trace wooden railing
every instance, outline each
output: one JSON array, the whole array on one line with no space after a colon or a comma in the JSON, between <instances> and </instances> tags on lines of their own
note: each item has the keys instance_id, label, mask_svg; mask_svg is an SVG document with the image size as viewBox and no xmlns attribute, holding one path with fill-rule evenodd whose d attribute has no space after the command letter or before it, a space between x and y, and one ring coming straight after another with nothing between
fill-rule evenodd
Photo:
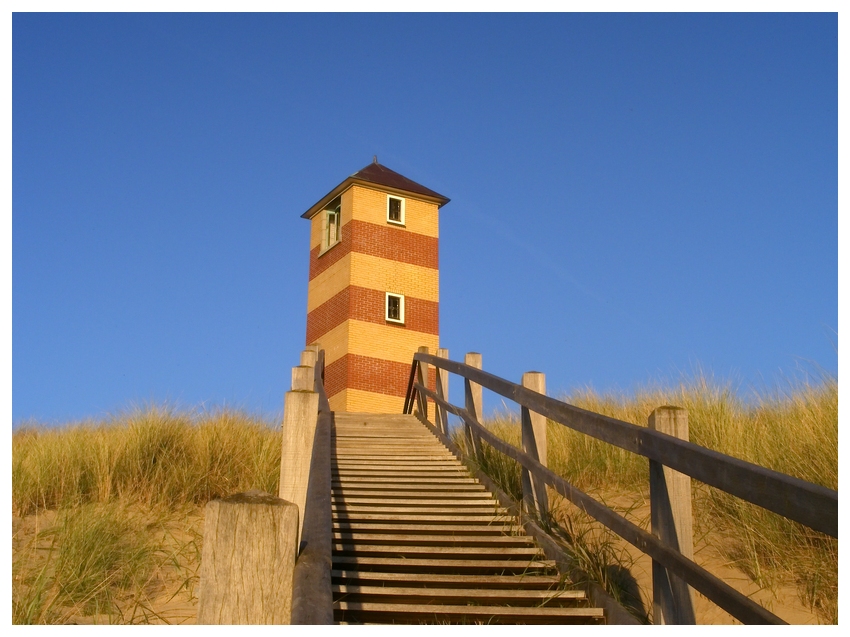
<instances>
[{"instance_id":1,"label":"wooden railing","mask_svg":"<svg viewBox=\"0 0 850 637\"><path fill-rule=\"evenodd\" d=\"M656 623L694 623L693 603L688 584L743 623L786 623L694 562L686 547L692 546L692 537L684 537L690 530L690 477L836 538L838 529L838 492L758 466L659 431L666 423L673 434L684 410L664 407L653 412L649 429L579 408L546 396L535 372L525 375L522 386L482 371L480 354L467 354L466 364L448 360L445 350L437 352L444 356L432 356L422 349L414 355L403 413L416 413L421 420L443 434L448 434L447 414L453 414L461 419L471 456L479 456L481 440L521 464L523 475L523 502L540 519L547 519L545 484L653 559L653 604ZM580 490L545 466L545 419L646 457L650 460L652 533L648 532ZM523 451L501 440L481 425L481 387L520 404ZM464 408L452 405L447 399L448 372L464 378ZM428 365L436 369L436 392L428 388ZM427 420L429 399L435 407L435 424Z\"/></svg>"},{"instance_id":2,"label":"wooden railing","mask_svg":"<svg viewBox=\"0 0 850 637\"><path fill-rule=\"evenodd\" d=\"M333 623L333 606L331 577L333 532L332 525L331 481L331 438L332 416L324 386L324 350L319 350L314 370L314 390L318 397L318 411L306 492L306 498L300 548L294 571L292 602L292 624L311 625Z\"/></svg>"},{"instance_id":3,"label":"wooden railing","mask_svg":"<svg viewBox=\"0 0 850 637\"><path fill-rule=\"evenodd\" d=\"M208 503L206 510L199 597L198 624L333 624L333 606L331 577L332 561L331 447L332 414L324 388L324 351L310 345L301 355L301 364L292 369L292 389L286 393L282 431L281 465L279 497L253 490Z\"/></svg>"}]
</instances>

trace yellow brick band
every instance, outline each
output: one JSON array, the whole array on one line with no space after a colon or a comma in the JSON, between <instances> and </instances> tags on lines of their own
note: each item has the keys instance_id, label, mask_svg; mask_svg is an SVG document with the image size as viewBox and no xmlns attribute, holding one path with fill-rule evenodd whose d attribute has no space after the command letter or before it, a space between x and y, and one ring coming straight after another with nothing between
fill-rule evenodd
<instances>
[{"instance_id":1,"label":"yellow brick band","mask_svg":"<svg viewBox=\"0 0 850 637\"><path fill-rule=\"evenodd\" d=\"M387 225L387 191L381 191L359 185L355 185L346 192L353 192L353 198L352 219L378 224ZM414 199L406 195L397 195L405 199L405 226L408 231L436 238L439 236L438 209L437 204ZM346 221L344 212L347 204L343 199L343 225Z\"/></svg>"},{"instance_id":2,"label":"yellow brick band","mask_svg":"<svg viewBox=\"0 0 850 637\"><path fill-rule=\"evenodd\" d=\"M439 272L435 269L399 262L359 253L349 253L308 283L308 313L337 294L350 285L386 292L392 292L428 301L439 302Z\"/></svg>"},{"instance_id":3,"label":"yellow brick band","mask_svg":"<svg viewBox=\"0 0 850 637\"><path fill-rule=\"evenodd\" d=\"M401 414L404 406L404 398L391 396L355 389L346 389L329 398L330 410L344 412L383 413L396 413Z\"/></svg>"},{"instance_id":4,"label":"yellow brick band","mask_svg":"<svg viewBox=\"0 0 850 637\"><path fill-rule=\"evenodd\" d=\"M313 279L308 282L308 290L307 310L308 314L323 303L330 299L350 285L352 253L349 253Z\"/></svg>"},{"instance_id":5,"label":"yellow brick band","mask_svg":"<svg viewBox=\"0 0 850 637\"><path fill-rule=\"evenodd\" d=\"M420 346L428 346L433 353L439 345L439 336L400 328L395 326L383 325L360 321L350 320L350 328L348 338L348 353L403 363L410 364L414 355Z\"/></svg>"},{"instance_id":6,"label":"yellow brick band","mask_svg":"<svg viewBox=\"0 0 850 637\"><path fill-rule=\"evenodd\" d=\"M427 346L433 353L439 345L439 336L405 329L395 326L377 324L349 319L318 338L318 342L325 351L325 364L329 365L347 353L409 364L420 346Z\"/></svg>"},{"instance_id":7,"label":"yellow brick band","mask_svg":"<svg viewBox=\"0 0 850 637\"><path fill-rule=\"evenodd\" d=\"M351 266L351 285L382 291L388 291L429 301L439 302L439 270L358 253L352 253Z\"/></svg>"},{"instance_id":8,"label":"yellow brick band","mask_svg":"<svg viewBox=\"0 0 850 637\"><path fill-rule=\"evenodd\" d=\"M317 339L321 348L325 350L325 364L326 366L348 354L349 336L349 328L350 320L347 320L342 323Z\"/></svg>"}]
</instances>

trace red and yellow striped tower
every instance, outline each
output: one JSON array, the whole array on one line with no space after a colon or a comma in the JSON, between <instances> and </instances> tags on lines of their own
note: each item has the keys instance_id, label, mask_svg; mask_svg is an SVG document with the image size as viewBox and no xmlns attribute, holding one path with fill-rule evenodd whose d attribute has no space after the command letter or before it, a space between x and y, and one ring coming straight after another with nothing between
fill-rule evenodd
<instances>
[{"instance_id":1,"label":"red and yellow striped tower","mask_svg":"<svg viewBox=\"0 0 850 637\"><path fill-rule=\"evenodd\" d=\"M385 413L401 413L413 354L423 345L433 354L439 346L438 211L449 199L375 162L347 178L301 215L311 221L310 258L306 344L319 343L325 351L325 386L333 411Z\"/></svg>"}]
</instances>

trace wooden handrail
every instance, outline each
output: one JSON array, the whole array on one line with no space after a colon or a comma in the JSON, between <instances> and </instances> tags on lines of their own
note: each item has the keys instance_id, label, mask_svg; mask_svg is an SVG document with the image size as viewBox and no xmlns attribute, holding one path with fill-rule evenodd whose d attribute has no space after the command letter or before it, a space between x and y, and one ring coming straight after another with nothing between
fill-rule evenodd
<instances>
[{"instance_id":1,"label":"wooden handrail","mask_svg":"<svg viewBox=\"0 0 850 637\"><path fill-rule=\"evenodd\" d=\"M654 460L704 483L833 537L838 537L838 495L837 491L777 472L662 433L579 408L533 391L476 368L430 355L417 353L413 360L433 365L457 374L540 414L555 422L613 445Z\"/></svg>"},{"instance_id":2,"label":"wooden handrail","mask_svg":"<svg viewBox=\"0 0 850 637\"><path fill-rule=\"evenodd\" d=\"M313 445L308 483L300 550L293 574L292 624L306 625L333 624L333 600L331 575L332 565L332 547L331 464L330 457L332 416L324 386L324 369L325 351L320 349L315 367L314 378L314 391L319 394L318 416Z\"/></svg>"},{"instance_id":3,"label":"wooden handrail","mask_svg":"<svg viewBox=\"0 0 850 637\"><path fill-rule=\"evenodd\" d=\"M414 389L415 374L418 366L414 363L411 367L411 370L409 379L407 392L405 396L405 401L403 409L404 414L412 413L412 408L415 390Z\"/></svg>"},{"instance_id":4,"label":"wooden handrail","mask_svg":"<svg viewBox=\"0 0 850 637\"><path fill-rule=\"evenodd\" d=\"M526 453L501 440L486 429L469 410L452 405L420 383L415 382L417 367L426 364L457 374L521 405L555 422L646 457L736 496L837 538L837 492L699 446L669 435L572 406L465 364L418 352L413 361L405 413L412 413L415 393L423 404L429 398L442 409L461 418L468 431L472 431L498 451L515 460L531 474L549 485L592 517L651 557L671 573L677 575L742 622L780 624L785 622L660 540L575 487Z\"/></svg>"},{"instance_id":5,"label":"wooden handrail","mask_svg":"<svg viewBox=\"0 0 850 637\"><path fill-rule=\"evenodd\" d=\"M441 401L434 392L417 384L417 389L476 429L480 437L496 449L516 461L599 522L685 580L692 586L732 615L744 623L773 624L784 624L785 622L745 596L700 566L663 544L655 537L575 487L525 453L500 439L490 432L464 410Z\"/></svg>"}]
</instances>

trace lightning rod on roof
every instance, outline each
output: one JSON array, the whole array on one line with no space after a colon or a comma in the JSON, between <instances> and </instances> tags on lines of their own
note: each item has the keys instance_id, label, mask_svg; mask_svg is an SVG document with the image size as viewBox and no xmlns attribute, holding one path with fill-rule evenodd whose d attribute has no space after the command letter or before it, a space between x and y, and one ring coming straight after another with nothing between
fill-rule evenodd
<instances>
[{"instance_id":1,"label":"lightning rod on roof","mask_svg":"<svg viewBox=\"0 0 850 637\"><path fill-rule=\"evenodd\" d=\"M377 159L377 155L373 155L373 163L376 164L378 163Z\"/></svg>"}]
</instances>

